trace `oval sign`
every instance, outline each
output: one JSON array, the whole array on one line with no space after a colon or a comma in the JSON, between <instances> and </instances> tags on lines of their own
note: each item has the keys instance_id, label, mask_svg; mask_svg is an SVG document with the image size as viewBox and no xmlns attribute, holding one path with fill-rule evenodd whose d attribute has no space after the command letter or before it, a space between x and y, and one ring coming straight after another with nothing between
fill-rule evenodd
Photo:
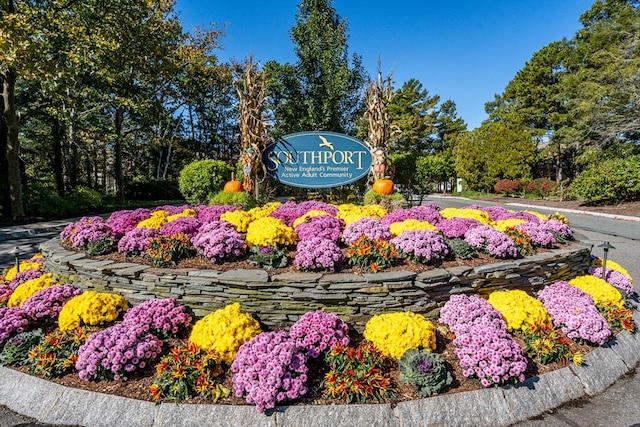
<instances>
[{"instance_id":1,"label":"oval sign","mask_svg":"<svg viewBox=\"0 0 640 427\"><path fill-rule=\"evenodd\" d=\"M262 159L268 175L281 183L296 187L309 188L330 188L352 183L365 176L369 173L372 163L372 155L368 146L363 142L347 135L331 132L312 131L289 134L270 144L265 148Z\"/></svg>"}]
</instances>

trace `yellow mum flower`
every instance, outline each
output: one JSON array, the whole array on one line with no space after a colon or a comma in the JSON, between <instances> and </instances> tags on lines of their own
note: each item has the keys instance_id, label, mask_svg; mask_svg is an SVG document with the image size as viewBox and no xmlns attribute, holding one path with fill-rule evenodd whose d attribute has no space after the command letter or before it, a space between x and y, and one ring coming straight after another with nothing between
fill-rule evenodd
<instances>
[{"instance_id":1,"label":"yellow mum flower","mask_svg":"<svg viewBox=\"0 0 640 427\"><path fill-rule=\"evenodd\" d=\"M136 225L136 229L137 228L158 229L168 222L167 221L168 212L164 210L160 210L158 211L152 212L149 218L141 221Z\"/></svg>"},{"instance_id":2,"label":"yellow mum flower","mask_svg":"<svg viewBox=\"0 0 640 427\"><path fill-rule=\"evenodd\" d=\"M166 217L166 222L170 222L181 217L187 217L187 216L191 217L195 217L196 213L194 209L190 208L185 208L182 212L172 215Z\"/></svg>"},{"instance_id":3,"label":"yellow mum flower","mask_svg":"<svg viewBox=\"0 0 640 427\"><path fill-rule=\"evenodd\" d=\"M542 325L551 323L551 318L541 301L529 295L525 292L521 290L503 290L492 292L487 300L495 309L501 313L506 323L509 331L522 330L529 325Z\"/></svg>"},{"instance_id":4,"label":"yellow mum flower","mask_svg":"<svg viewBox=\"0 0 640 427\"><path fill-rule=\"evenodd\" d=\"M312 217L319 216L325 216L330 214L325 211L319 210L311 210L296 219L293 224L293 228L295 229L298 225L304 222L308 219Z\"/></svg>"},{"instance_id":5,"label":"yellow mum flower","mask_svg":"<svg viewBox=\"0 0 640 427\"><path fill-rule=\"evenodd\" d=\"M250 223L254 218L250 212L240 210L224 212L220 217L220 219L228 222L234 225L237 231L241 233L246 232L248 227Z\"/></svg>"},{"instance_id":6,"label":"yellow mum flower","mask_svg":"<svg viewBox=\"0 0 640 427\"><path fill-rule=\"evenodd\" d=\"M20 272L22 272L33 269L43 269L43 265L37 262L33 262L29 260L19 262L19 267ZM15 265L8 269L4 276L4 281L9 282L14 278L18 271Z\"/></svg>"},{"instance_id":7,"label":"yellow mum flower","mask_svg":"<svg viewBox=\"0 0 640 427\"><path fill-rule=\"evenodd\" d=\"M288 226L278 219L273 217L262 217L251 222L247 228L246 241L248 246L282 245L286 246L296 244L297 237L294 228Z\"/></svg>"},{"instance_id":8,"label":"yellow mum flower","mask_svg":"<svg viewBox=\"0 0 640 427\"><path fill-rule=\"evenodd\" d=\"M549 215L544 215L538 212L529 210L525 210L524 212L531 214L535 216L541 220L545 220L549 219Z\"/></svg>"},{"instance_id":9,"label":"yellow mum flower","mask_svg":"<svg viewBox=\"0 0 640 427\"><path fill-rule=\"evenodd\" d=\"M446 219L457 217L460 218L469 218L474 219L480 222L484 225L490 225L491 221L488 213L477 209L465 208L456 208L451 207L440 210L441 216Z\"/></svg>"},{"instance_id":10,"label":"yellow mum flower","mask_svg":"<svg viewBox=\"0 0 640 427\"><path fill-rule=\"evenodd\" d=\"M570 284L580 289L593 297L595 303L603 305L611 304L620 307L624 307L624 301L619 290L602 279L591 275L585 275L583 276L579 276L569 281Z\"/></svg>"},{"instance_id":11,"label":"yellow mum flower","mask_svg":"<svg viewBox=\"0 0 640 427\"><path fill-rule=\"evenodd\" d=\"M428 351L433 351L436 347L436 333L434 324L422 315L411 312L394 312L374 316L366 323L363 335L366 339L370 341L385 355L399 360L406 351L413 348L422 348Z\"/></svg>"},{"instance_id":12,"label":"yellow mum flower","mask_svg":"<svg viewBox=\"0 0 640 427\"><path fill-rule=\"evenodd\" d=\"M53 279L51 273L46 273L37 278L26 281L19 285L12 293L7 303L7 307L20 307L23 303L37 292L43 289L59 284L56 280Z\"/></svg>"},{"instance_id":13,"label":"yellow mum flower","mask_svg":"<svg viewBox=\"0 0 640 427\"><path fill-rule=\"evenodd\" d=\"M120 295L93 291L85 291L85 292L71 299L63 306L58 318L58 324L61 331L71 330L84 325L100 325L115 321L119 316L123 312L128 308L128 303L126 299Z\"/></svg>"},{"instance_id":14,"label":"yellow mum flower","mask_svg":"<svg viewBox=\"0 0 640 427\"><path fill-rule=\"evenodd\" d=\"M437 232L439 231L438 228L427 221L421 221L414 219L410 219L399 222L393 223L388 227L392 235L397 236L408 230L427 230Z\"/></svg>"},{"instance_id":15,"label":"yellow mum flower","mask_svg":"<svg viewBox=\"0 0 640 427\"><path fill-rule=\"evenodd\" d=\"M241 345L262 332L258 323L250 314L241 312L239 303L233 303L211 313L195 323L190 336L189 341L197 345L202 349L206 351L215 351L222 362L230 365Z\"/></svg>"},{"instance_id":16,"label":"yellow mum flower","mask_svg":"<svg viewBox=\"0 0 640 427\"><path fill-rule=\"evenodd\" d=\"M506 228L512 227L516 225L526 223L527 221L523 219L511 218L510 219L506 219L500 220L493 222L492 226L497 230L503 232L504 232L508 229Z\"/></svg>"}]
</instances>

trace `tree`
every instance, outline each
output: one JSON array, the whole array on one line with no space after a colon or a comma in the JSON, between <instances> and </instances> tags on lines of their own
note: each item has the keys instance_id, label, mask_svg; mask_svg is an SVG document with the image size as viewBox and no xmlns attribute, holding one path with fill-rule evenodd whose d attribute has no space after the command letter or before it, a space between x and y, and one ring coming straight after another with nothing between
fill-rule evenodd
<instances>
[{"instance_id":1,"label":"tree","mask_svg":"<svg viewBox=\"0 0 640 427\"><path fill-rule=\"evenodd\" d=\"M433 136L436 132L437 109L435 109L440 99L438 95L430 96L427 90L423 88L422 83L415 79L411 79L406 82L395 92L389 107L390 119L395 132L391 139L391 146L393 150L402 151L422 151L434 149Z\"/></svg>"},{"instance_id":2,"label":"tree","mask_svg":"<svg viewBox=\"0 0 640 427\"><path fill-rule=\"evenodd\" d=\"M331 0L302 0L298 7L295 24L290 31L298 61L295 65L270 63L265 69L269 74L268 81L270 85L269 93L272 99L270 105L273 110L273 116L282 122L278 133L286 133L299 130L319 130L349 133L362 107L362 89L367 79L361 63L361 57L354 54L349 62L347 40L347 21L336 14Z\"/></svg>"},{"instance_id":3,"label":"tree","mask_svg":"<svg viewBox=\"0 0 640 427\"><path fill-rule=\"evenodd\" d=\"M454 148L455 162L455 169L459 177L463 178L471 190L490 191L498 180L503 178L514 179L531 179L531 170L536 158L536 148L527 131L521 128L510 128L504 123L487 122L472 131L459 135Z\"/></svg>"}]
</instances>

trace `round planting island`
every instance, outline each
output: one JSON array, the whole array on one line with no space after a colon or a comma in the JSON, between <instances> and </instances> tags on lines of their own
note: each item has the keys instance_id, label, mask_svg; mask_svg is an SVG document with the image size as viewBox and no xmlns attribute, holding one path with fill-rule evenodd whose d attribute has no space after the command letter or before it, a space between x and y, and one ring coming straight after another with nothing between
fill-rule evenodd
<instances>
[{"instance_id":1,"label":"round planting island","mask_svg":"<svg viewBox=\"0 0 640 427\"><path fill-rule=\"evenodd\" d=\"M250 269L229 271L156 268L147 265L92 259L84 252L73 252L62 248L59 239L53 239L41 245L46 270L62 283L72 283L85 289L122 294L133 305L154 298L173 298L192 309L196 316L203 316L232 302L239 302L243 309L268 326L294 322L303 314L320 308L337 314L345 321L361 328L372 315L394 311L410 311L423 314L429 318L437 318L440 309L451 295L461 293L486 295L498 289L536 290L558 281L571 279L586 272L591 263L590 256L592 245L577 240L562 248L549 250L521 259L503 261L476 267L432 268L418 273L410 271L395 271L370 274L322 273L293 273L273 274L261 269Z\"/></svg>"}]
</instances>

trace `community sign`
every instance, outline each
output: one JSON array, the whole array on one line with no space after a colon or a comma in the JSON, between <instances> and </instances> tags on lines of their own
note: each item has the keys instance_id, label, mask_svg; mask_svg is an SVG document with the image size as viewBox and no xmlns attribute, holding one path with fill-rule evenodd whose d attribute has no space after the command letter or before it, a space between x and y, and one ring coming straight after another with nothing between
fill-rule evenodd
<instances>
[{"instance_id":1,"label":"community sign","mask_svg":"<svg viewBox=\"0 0 640 427\"><path fill-rule=\"evenodd\" d=\"M268 175L281 183L296 187L309 188L331 188L355 182L369 173L372 163L372 154L368 146L363 142L347 135L337 133L312 131L296 133L284 136L265 148L262 159Z\"/></svg>"}]
</instances>

